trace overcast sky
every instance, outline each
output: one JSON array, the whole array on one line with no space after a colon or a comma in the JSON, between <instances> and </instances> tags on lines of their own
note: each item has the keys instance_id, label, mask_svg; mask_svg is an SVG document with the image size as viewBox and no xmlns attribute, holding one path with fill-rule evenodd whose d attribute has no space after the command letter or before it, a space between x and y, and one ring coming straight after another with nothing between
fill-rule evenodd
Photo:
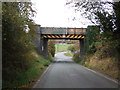
<instances>
[{"instance_id":1,"label":"overcast sky","mask_svg":"<svg viewBox=\"0 0 120 90\"><path fill-rule=\"evenodd\" d=\"M36 10L37 13L35 18L34 19L35 23L41 25L43 27L79 27L79 28L83 27L87 27L88 24L90 24L89 21L82 16L81 17L80 13L75 13L73 9L72 9L68 6L64 5L66 4L66 0L32 0L33 4L33 6ZM75 17L77 18L74 18Z\"/></svg>"}]
</instances>

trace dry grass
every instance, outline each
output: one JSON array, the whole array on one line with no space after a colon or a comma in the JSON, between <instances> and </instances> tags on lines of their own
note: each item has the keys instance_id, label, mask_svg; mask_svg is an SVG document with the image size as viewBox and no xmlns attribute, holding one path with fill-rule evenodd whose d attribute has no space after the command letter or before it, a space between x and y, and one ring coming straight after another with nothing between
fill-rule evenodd
<instances>
[{"instance_id":1,"label":"dry grass","mask_svg":"<svg viewBox=\"0 0 120 90\"><path fill-rule=\"evenodd\" d=\"M97 71L107 75L116 80L120 79L119 78L118 72L119 74L118 60L117 56L112 55L114 56L112 56L110 51L105 53L107 53L107 56L104 52L104 50L100 51L98 51L93 55L86 58L85 65L86 66ZM115 52L111 52L114 53L115 55Z\"/></svg>"}]
</instances>

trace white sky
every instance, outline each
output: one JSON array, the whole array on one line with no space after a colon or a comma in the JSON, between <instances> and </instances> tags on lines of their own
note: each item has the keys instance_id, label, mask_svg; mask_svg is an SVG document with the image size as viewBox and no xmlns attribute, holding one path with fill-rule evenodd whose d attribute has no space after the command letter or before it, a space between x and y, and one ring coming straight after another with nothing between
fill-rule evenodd
<instances>
[{"instance_id":1,"label":"white sky","mask_svg":"<svg viewBox=\"0 0 120 90\"><path fill-rule=\"evenodd\" d=\"M43 27L79 27L79 28L83 27L87 27L88 24L90 24L89 21L81 16L80 13L75 13L74 10L65 5L66 4L66 0L32 0L33 4L33 6L36 10L37 13L35 18L34 19L35 23L41 25ZM74 17L76 17L76 20L73 21Z\"/></svg>"}]
</instances>

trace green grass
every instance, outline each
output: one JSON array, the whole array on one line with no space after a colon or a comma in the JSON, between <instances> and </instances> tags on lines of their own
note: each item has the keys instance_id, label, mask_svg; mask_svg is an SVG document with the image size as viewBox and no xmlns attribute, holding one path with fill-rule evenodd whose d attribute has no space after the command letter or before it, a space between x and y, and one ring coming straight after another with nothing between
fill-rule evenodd
<instances>
[{"instance_id":1,"label":"green grass","mask_svg":"<svg viewBox=\"0 0 120 90\"><path fill-rule=\"evenodd\" d=\"M67 51L68 51L68 48L70 45L74 45L72 44L55 44L55 48L56 52Z\"/></svg>"},{"instance_id":2,"label":"green grass","mask_svg":"<svg viewBox=\"0 0 120 90\"><path fill-rule=\"evenodd\" d=\"M15 78L13 79L15 80L7 81L3 81L4 85L4 88L30 88L31 87L34 82L35 84L35 81L39 78L42 73L50 63L50 61L45 59L41 56L38 55L36 58L37 59L33 61L31 67L32 68L30 68L26 71L22 72L24 71L20 72L20 71L15 72L17 73Z\"/></svg>"},{"instance_id":3,"label":"green grass","mask_svg":"<svg viewBox=\"0 0 120 90\"><path fill-rule=\"evenodd\" d=\"M72 57L73 55L70 53L65 53L64 55Z\"/></svg>"}]
</instances>

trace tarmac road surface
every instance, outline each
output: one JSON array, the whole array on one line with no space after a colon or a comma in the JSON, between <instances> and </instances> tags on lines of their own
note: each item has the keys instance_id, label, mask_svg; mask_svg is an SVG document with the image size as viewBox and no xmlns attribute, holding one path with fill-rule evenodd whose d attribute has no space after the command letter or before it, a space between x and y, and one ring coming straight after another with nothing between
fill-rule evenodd
<instances>
[{"instance_id":1,"label":"tarmac road surface","mask_svg":"<svg viewBox=\"0 0 120 90\"><path fill-rule=\"evenodd\" d=\"M55 60L49 67L42 75L40 79L38 81L34 86L33 88L118 88L118 84L114 81L101 74L86 68L80 65L73 62L71 58L72 57L65 56L64 53L66 52L60 52L55 55Z\"/></svg>"}]
</instances>

